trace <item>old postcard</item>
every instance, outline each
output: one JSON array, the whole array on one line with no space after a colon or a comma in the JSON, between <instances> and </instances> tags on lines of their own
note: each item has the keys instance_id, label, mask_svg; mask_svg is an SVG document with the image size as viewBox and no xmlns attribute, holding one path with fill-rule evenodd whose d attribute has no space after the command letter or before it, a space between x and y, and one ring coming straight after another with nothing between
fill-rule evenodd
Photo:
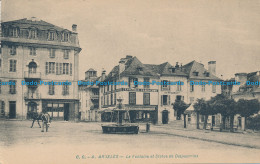
<instances>
[{"instance_id":1,"label":"old postcard","mask_svg":"<svg viewBox=\"0 0 260 164\"><path fill-rule=\"evenodd\" d=\"M0 164L84 164L107 163L253 163L259 163L260 141L260 0L95 0L0 0L1 10L0 91Z\"/></svg>"}]
</instances>

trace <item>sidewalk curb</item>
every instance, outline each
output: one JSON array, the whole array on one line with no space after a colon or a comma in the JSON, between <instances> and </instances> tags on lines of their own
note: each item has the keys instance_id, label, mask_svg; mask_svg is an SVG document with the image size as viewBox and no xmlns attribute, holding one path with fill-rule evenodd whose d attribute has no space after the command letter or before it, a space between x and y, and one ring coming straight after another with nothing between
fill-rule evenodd
<instances>
[{"instance_id":1,"label":"sidewalk curb","mask_svg":"<svg viewBox=\"0 0 260 164\"><path fill-rule=\"evenodd\" d=\"M168 133L164 132L160 132L150 131L149 133L159 134L172 135L174 136L186 138L199 140L203 141L212 142L224 144L229 145L236 146L245 147L249 148L260 149L260 146L255 146L243 144L232 143L221 141L209 139L202 138L190 136L183 135L177 134Z\"/></svg>"}]
</instances>

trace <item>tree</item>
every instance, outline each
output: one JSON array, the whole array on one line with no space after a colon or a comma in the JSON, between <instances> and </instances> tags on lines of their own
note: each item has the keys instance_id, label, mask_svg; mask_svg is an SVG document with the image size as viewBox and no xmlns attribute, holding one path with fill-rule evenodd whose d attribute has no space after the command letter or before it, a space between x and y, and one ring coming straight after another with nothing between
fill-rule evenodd
<instances>
[{"instance_id":1,"label":"tree","mask_svg":"<svg viewBox=\"0 0 260 164\"><path fill-rule=\"evenodd\" d=\"M186 103L182 100L177 100L177 98L173 104L173 108L177 113L177 118L181 116L182 113L184 116L184 128L186 128L186 114L184 114L184 112L189 106L190 105Z\"/></svg>"},{"instance_id":2,"label":"tree","mask_svg":"<svg viewBox=\"0 0 260 164\"><path fill-rule=\"evenodd\" d=\"M243 117L245 117L245 130L246 128L246 121L248 117L259 112L259 101L256 99L251 100L239 99L237 103L237 108L238 114L239 114Z\"/></svg>"},{"instance_id":3,"label":"tree","mask_svg":"<svg viewBox=\"0 0 260 164\"><path fill-rule=\"evenodd\" d=\"M197 99L197 100L193 106L195 110L197 117L197 121L196 119L197 123L197 129L200 129L199 124L199 115L200 113L204 113L205 110L206 112L208 104L207 103L204 99ZM204 123L205 125L205 122Z\"/></svg>"}]
</instances>

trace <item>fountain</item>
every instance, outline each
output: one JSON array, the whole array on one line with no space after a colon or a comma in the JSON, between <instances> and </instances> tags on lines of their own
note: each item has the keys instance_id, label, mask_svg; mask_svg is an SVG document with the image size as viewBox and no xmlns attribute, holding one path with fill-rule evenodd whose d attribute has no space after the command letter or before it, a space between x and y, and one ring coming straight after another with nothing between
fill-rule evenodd
<instances>
[{"instance_id":1,"label":"fountain","mask_svg":"<svg viewBox=\"0 0 260 164\"><path fill-rule=\"evenodd\" d=\"M126 112L129 116L129 111L124 109L123 108L122 101L123 99L121 98L119 98L117 99L118 103L118 108L113 110L113 112L116 112L117 116L117 122L116 124L102 125L101 124L103 132L103 133L114 134L138 134L139 128L139 126L135 124L128 123L124 123L123 125L123 114ZM129 117L129 122L130 120L130 115ZM112 118L111 119L112 121Z\"/></svg>"}]
</instances>

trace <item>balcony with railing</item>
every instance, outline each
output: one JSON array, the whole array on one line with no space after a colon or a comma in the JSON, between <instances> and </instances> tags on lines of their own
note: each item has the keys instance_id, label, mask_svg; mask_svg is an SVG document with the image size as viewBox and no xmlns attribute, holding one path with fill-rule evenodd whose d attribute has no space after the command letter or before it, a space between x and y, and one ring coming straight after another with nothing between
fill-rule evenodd
<instances>
[{"instance_id":1,"label":"balcony with railing","mask_svg":"<svg viewBox=\"0 0 260 164\"><path fill-rule=\"evenodd\" d=\"M24 78L27 79L41 79L41 72L33 72L25 71L24 74Z\"/></svg>"},{"instance_id":2,"label":"balcony with railing","mask_svg":"<svg viewBox=\"0 0 260 164\"><path fill-rule=\"evenodd\" d=\"M99 97L98 93L97 95L93 94L89 96L91 97L89 98L94 99L98 99Z\"/></svg>"},{"instance_id":3,"label":"balcony with railing","mask_svg":"<svg viewBox=\"0 0 260 164\"><path fill-rule=\"evenodd\" d=\"M26 92L28 93L24 93L24 99L41 99L41 94L39 93L30 93Z\"/></svg>"}]
</instances>

